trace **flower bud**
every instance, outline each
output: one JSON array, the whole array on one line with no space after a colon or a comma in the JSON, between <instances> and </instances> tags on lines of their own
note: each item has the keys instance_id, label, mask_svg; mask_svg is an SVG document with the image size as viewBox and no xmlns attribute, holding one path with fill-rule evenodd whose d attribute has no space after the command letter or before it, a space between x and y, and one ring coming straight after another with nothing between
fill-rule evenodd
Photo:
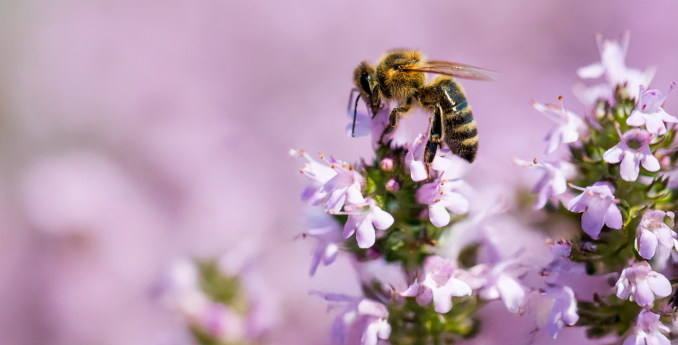
<instances>
[{"instance_id":1,"label":"flower bud","mask_svg":"<svg viewBox=\"0 0 678 345\"><path fill-rule=\"evenodd\" d=\"M397 181L396 181L392 179L386 183L386 189L389 191L394 192L398 191L400 187Z\"/></svg>"},{"instance_id":2,"label":"flower bud","mask_svg":"<svg viewBox=\"0 0 678 345\"><path fill-rule=\"evenodd\" d=\"M380 165L382 170L389 171L391 171L393 168L393 160L390 158L386 158L382 160Z\"/></svg>"},{"instance_id":3,"label":"flower bud","mask_svg":"<svg viewBox=\"0 0 678 345\"><path fill-rule=\"evenodd\" d=\"M665 156L660 159L660 166L665 169L669 168L671 165L671 161L670 157L666 156Z\"/></svg>"}]
</instances>

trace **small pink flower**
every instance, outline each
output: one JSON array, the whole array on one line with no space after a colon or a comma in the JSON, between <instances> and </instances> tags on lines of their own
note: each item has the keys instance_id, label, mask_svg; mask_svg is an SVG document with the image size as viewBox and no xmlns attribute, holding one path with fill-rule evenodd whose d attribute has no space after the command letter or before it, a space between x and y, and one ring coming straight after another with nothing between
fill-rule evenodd
<instances>
[{"instance_id":1,"label":"small pink flower","mask_svg":"<svg viewBox=\"0 0 678 345\"><path fill-rule=\"evenodd\" d=\"M411 177L413 181L422 181L429 178L424 161L423 162L427 140L426 135L420 133L416 138L412 144L407 145L408 152L405 158L405 161L409 168L411 173ZM444 171L452 167L452 161L442 156L445 150L439 149L434 159L431 164L430 168L439 171Z\"/></svg>"},{"instance_id":2,"label":"small pink flower","mask_svg":"<svg viewBox=\"0 0 678 345\"><path fill-rule=\"evenodd\" d=\"M646 307L652 307L655 298L655 295L660 298L666 297L670 295L672 291L671 285L668 279L661 274L653 271L648 262L643 261L634 263L633 265L624 269L616 284L616 296L623 300L630 298L631 301L635 301L639 306Z\"/></svg>"},{"instance_id":3,"label":"small pink flower","mask_svg":"<svg viewBox=\"0 0 678 345\"><path fill-rule=\"evenodd\" d=\"M652 138L651 134L643 130L633 129L628 131L622 135L617 128L621 139L620 143L609 149L604 153L603 158L606 162L614 164L621 161L620 172L622 178L626 181L635 181L638 177L641 163L646 170L654 172L660 169L659 161L655 158L650 149L649 144Z\"/></svg>"},{"instance_id":4,"label":"small pink flower","mask_svg":"<svg viewBox=\"0 0 678 345\"><path fill-rule=\"evenodd\" d=\"M542 104L532 100L531 103L533 107L553 120L557 125L549 133L545 139L548 142L547 153L552 153L559 147L561 143L571 143L576 142L579 138L579 130L584 129L584 122L580 117L572 112L566 110L561 99L561 107L549 104Z\"/></svg>"},{"instance_id":5,"label":"small pink flower","mask_svg":"<svg viewBox=\"0 0 678 345\"><path fill-rule=\"evenodd\" d=\"M556 339L559 331L566 326L571 326L575 325L579 318L577 311L577 300L572 289L566 286L556 286L547 288L543 294L548 297L554 299L554 303L550 311L547 324L547 328L551 336Z\"/></svg>"},{"instance_id":6,"label":"small pink flower","mask_svg":"<svg viewBox=\"0 0 678 345\"><path fill-rule=\"evenodd\" d=\"M322 186L322 192L327 194L327 200L325 204L326 211L340 212L345 203L352 204L361 204L366 202L361 193L361 189L364 184L363 178L352 166L340 161L333 159L327 162L336 173L336 175Z\"/></svg>"},{"instance_id":7,"label":"small pink flower","mask_svg":"<svg viewBox=\"0 0 678 345\"><path fill-rule=\"evenodd\" d=\"M333 304L343 305L344 309L336 318L332 328L332 342L336 344L345 344L348 336L349 329L356 325L364 331L361 337L361 345L377 345L379 339L386 340L390 337L391 327L387 320L389 315L387 307L382 303L366 298L349 296L341 294L318 292L320 291L311 291L309 294L318 296Z\"/></svg>"},{"instance_id":8,"label":"small pink flower","mask_svg":"<svg viewBox=\"0 0 678 345\"><path fill-rule=\"evenodd\" d=\"M584 212L581 222L582 228L585 232L593 238L597 239L604 224L613 229L622 229L622 215L615 202L614 194L615 189L609 182L596 182L594 185L584 188L572 186L572 188L578 189L583 191L582 193L569 201L567 207L569 211L577 213Z\"/></svg>"},{"instance_id":9,"label":"small pink flower","mask_svg":"<svg viewBox=\"0 0 678 345\"><path fill-rule=\"evenodd\" d=\"M344 228L343 237L347 239L355 233L359 248L369 248L373 246L376 240L376 232L375 227L380 230L386 230L394 223L394 219L392 215L378 207L375 201L368 198L365 204L348 206L345 208L345 212L329 212L332 214L343 214L349 216Z\"/></svg>"},{"instance_id":10,"label":"small pink flower","mask_svg":"<svg viewBox=\"0 0 678 345\"><path fill-rule=\"evenodd\" d=\"M456 278L460 270L449 260L436 256L431 256L427 258L422 271L422 276L418 279L405 291L401 293L401 296L410 297L416 297L416 301L421 307L430 304L432 300L435 305L435 311L442 314L449 312L452 307L452 302L450 298L471 295L472 290L468 283Z\"/></svg>"},{"instance_id":11,"label":"small pink flower","mask_svg":"<svg viewBox=\"0 0 678 345\"><path fill-rule=\"evenodd\" d=\"M336 176L337 174L330 166L322 164L316 161L304 150L297 151L292 148L289 152L290 156L295 157L304 157L308 161L300 170L302 174L309 178L312 182L303 190L301 197L302 200L308 200L309 204L313 206L319 205L327 196L328 193L322 188L324 184Z\"/></svg>"},{"instance_id":12,"label":"small pink flower","mask_svg":"<svg viewBox=\"0 0 678 345\"><path fill-rule=\"evenodd\" d=\"M667 132L664 122L670 123L674 123L678 122L677 118L668 114L661 107L670 92L676 84L676 82L672 82L666 95L662 96L662 93L658 90L650 90L644 91L644 86L640 84L640 96L636 108L627 119L626 124L633 126L642 126L644 123L649 133L654 134L663 135Z\"/></svg>"},{"instance_id":13,"label":"small pink flower","mask_svg":"<svg viewBox=\"0 0 678 345\"><path fill-rule=\"evenodd\" d=\"M601 35L596 35L596 43L597 43L601 61L578 69L577 72L578 76L583 79L592 79L604 76L611 91L618 85L626 84L626 89L629 94L634 92L638 89L639 85L648 85L652 79L655 73L655 67L650 67L644 71L628 68L625 63L625 58L630 39L630 33L627 31L623 33L621 43L615 40L603 40Z\"/></svg>"},{"instance_id":14,"label":"small pink flower","mask_svg":"<svg viewBox=\"0 0 678 345\"><path fill-rule=\"evenodd\" d=\"M660 322L660 315L654 313L646 309L642 309L638 316L635 333L626 339L622 345L670 345L671 341L664 335L660 332L670 333L670 329L665 325Z\"/></svg>"},{"instance_id":15,"label":"small pink flower","mask_svg":"<svg viewBox=\"0 0 678 345\"><path fill-rule=\"evenodd\" d=\"M539 169L544 171L544 175L534 187L533 192L538 194L538 198L536 203L532 208L536 210L543 208L546 204L549 198L562 194L567 190L567 178L571 178L575 173L575 168L571 163L563 161L553 162L538 161L536 158L533 162L529 162L514 158L513 161L516 165Z\"/></svg>"},{"instance_id":16,"label":"small pink flower","mask_svg":"<svg viewBox=\"0 0 678 345\"><path fill-rule=\"evenodd\" d=\"M429 205L429 217L431 222L437 227L441 227L449 224L451 217L447 210L457 214L462 214L468 212L469 204L467 199L461 194L456 192L464 183L461 179L447 180L442 174L434 182L423 185L417 190L416 199L420 203Z\"/></svg>"},{"instance_id":17,"label":"small pink flower","mask_svg":"<svg viewBox=\"0 0 678 345\"><path fill-rule=\"evenodd\" d=\"M497 264L492 267L484 264L478 265L474 267L470 270L472 274L476 276L477 280L474 285L480 283L479 296L486 300L502 299L508 311L512 313L524 313L527 303L527 295L518 277L525 272L525 268L515 260L509 260Z\"/></svg>"},{"instance_id":18,"label":"small pink flower","mask_svg":"<svg viewBox=\"0 0 678 345\"><path fill-rule=\"evenodd\" d=\"M640 256L648 260L652 259L658 253L658 261L664 262L669 257L671 252L678 244L677 240L678 236L675 232L664 223L664 219L668 213L660 210L649 210L644 213L636 232L636 236L635 247Z\"/></svg>"}]
</instances>

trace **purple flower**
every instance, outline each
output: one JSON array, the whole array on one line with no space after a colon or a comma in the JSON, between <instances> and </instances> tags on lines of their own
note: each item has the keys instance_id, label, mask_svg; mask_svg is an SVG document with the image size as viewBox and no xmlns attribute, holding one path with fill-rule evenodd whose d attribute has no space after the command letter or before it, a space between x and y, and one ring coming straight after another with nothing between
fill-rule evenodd
<instances>
[{"instance_id":1,"label":"purple flower","mask_svg":"<svg viewBox=\"0 0 678 345\"><path fill-rule=\"evenodd\" d=\"M418 304L422 306L428 305L433 300L436 312L444 314L450 311L452 307L452 302L450 298L471 295L472 291L471 287L466 282L454 277L461 271L450 260L444 259L438 256L429 256L424 264L421 277L414 282L407 290L401 293L401 296L410 297L415 297Z\"/></svg>"},{"instance_id":2,"label":"purple flower","mask_svg":"<svg viewBox=\"0 0 678 345\"><path fill-rule=\"evenodd\" d=\"M405 158L405 161L409 168L411 173L411 177L413 181L422 181L428 179L429 175L423 160L424 156L427 139L425 134L420 133L416 138L412 144L407 145L408 151ZM436 156L432 162L430 168L439 171L444 171L452 167L452 161L441 156L445 150L440 149L436 154Z\"/></svg>"},{"instance_id":3,"label":"purple flower","mask_svg":"<svg viewBox=\"0 0 678 345\"><path fill-rule=\"evenodd\" d=\"M536 210L543 208L546 204L549 198L562 194L567 190L567 183L566 178L570 178L575 172L575 168L571 163L563 161L557 162L548 162L538 161L536 158L533 162L529 162L514 158L513 161L516 165L539 169L544 171L544 174L537 184L533 187L533 192L538 194L538 198L536 203L532 208Z\"/></svg>"},{"instance_id":4,"label":"purple flower","mask_svg":"<svg viewBox=\"0 0 678 345\"><path fill-rule=\"evenodd\" d=\"M601 35L596 35L596 39L601 61L578 69L577 73L580 78L585 79L599 78L604 75L610 89L614 89L618 85L622 85L626 83L626 89L629 94L633 93L641 85L648 85L652 79L655 73L654 66L643 71L627 68L625 64L625 57L630 39L630 33L627 31L623 33L621 44L615 40L603 40Z\"/></svg>"},{"instance_id":5,"label":"purple flower","mask_svg":"<svg viewBox=\"0 0 678 345\"><path fill-rule=\"evenodd\" d=\"M368 198L365 203L346 207L344 212L329 212L332 214L341 214L349 216L344 228L343 237L347 239L357 232L356 236L359 248L369 248L374 245L376 238L376 232L375 227L380 230L386 230L394 223L394 219L392 215L378 207L375 201Z\"/></svg>"},{"instance_id":6,"label":"purple flower","mask_svg":"<svg viewBox=\"0 0 678 345\"><path fill-rule=\"evenodd\" d=\"M674 123L678 122L677 118L666 113L661 107L670 92L676 84L676 82L672 82L666 95L662 96L662 93L658 90L650 90L644 91L644 86L640 84L640 96L636 108L627 119L626 124L633 126L642 126L644 123L649 133L661 135L667 132L664 122Z\"/></svg>"},{"instance_id":7,"label":"purple flower","mask_svg":"<svg viewBox=\"0 0 678 345\"><path fill-rule=\"evenodd\" d=\"M616 205L614 195L615 189L609 182L597 182L591 186L584 188L573 186L571 187L577 189L584 191L582 193L569 201L567 207L569 211L577 213L584 212L581 222L582 227L585 232L593 238L597 239L604 224L613 229L621 229L623 224L621 212Z\"/></svg>"},{"instance_id":8,"label":"purple flower","mask_svg":"<svg viewBox=\"0 0 678 345\"><path fill-rule=\"evenodd\" d=\"M327 194L327 200L325 204L326 211L340 212L345 203L354 204L363 204L365 201L361 193L361 189L364 184L363 178L352 166L340 161L333 159L327 162L336 173L336 175L322 186L322 192Z\"/></svg>"},{"instance_id":9,"label":"purple flower","mask_svg":"<svg viewBox=\"0 0 678 345\"><path fill-rule=\"evenodd\" d=\"M671 343L669 339L659 331L662 331L668 333L670 332L669 328L660 322L660 315L654 313L646 309L642 309L638 316L636 328L636 333L627 338L623 343L623 345L670 345Z\"/></svg>"},{"instance_id":10,"label":"purple flower","mask_svg":"<svg viewBox=\"0 0 678 345\"><path fill-rule=\"evenodd\" d=\"M581 118L572 112L566 110L562 102L562 98L559 98L561 102L561 107L549 104L542 104L532 100L531 103L535 109L551 118L558 125L549 132L545 140L549 142L546 153L552 153L559 147L561 143L573 143L579 139L579 130L584 127L584 123Z\"/></svg>"},{"instance_id":11,"label":"purple flower","mask_svg":"<svg viewBox=\"0 0 678 345\"><path fill-rule=\"evenodd\" d=\"M542 272L542 275L549 277L551 282L557 280L558 276L561 272L570 273L585 273L585 268L583 263L574 262L570 260L571 252L571 243L563 240L558 240L549 243L551 244L550 251L553 256L553 260L546 266Z\"/></svg>"},{"instance_id":12,"label":"purple flower","mask_svg":"<svg viewBox=\"0 0 678 345\"><path fill-rule=\"evenodd\" d=\"M524 313L527 302L527 295L524 288L520 283L517 277L524 272L524 268L514 261L507 261L490 268L484 265L478 265L472 269L476 275L485 279L479 291L479 296L486 300L494 300L500 298L502 299L508 311L512 313Z\"/></svg>"},{"instance_id":13,"label":"purple flower","mask_svg":"<svg viewBox=\"0 0 678 345\"><path fill-rule=\"evenodd\" d=\"M312 277L322 261L324 266L328 266L336 260L339 252L339 247L336 243L340 241L339 231L336 225L329 225L329 226L307 230L301 233L303 237L309 236L318 239L313 250L313 256L309 273Z\"/></svg>"},{"instance_id":14,"label":"purple flower","mask_svg":"<svg viewBox=\"0 0 678 345\"><path fill-rule=\"evenodd\" d=\"M635 247L641 257L650 260L657 254L658 261L664 262L670 256L671 250L678 245L678 235L664 223L664 219L668 213L660 210L649 210L644 213L636 232L636 236Z\"/></svg>"},{"instance_id":15,"label":"purple flower","mask_svg":"<svg viewBox=\"0 0 678 345\"><path fill-rule=\"evenodd\" d=\"M429 217L433 225L437 227L441 227L449 224L451 217L447 210L457 214L462 214L468 212L469 204L467 199L459 193L455 192L465 183L460 179L446 180L442 174L434 182L423 185L417 190L416 199L420 203L429 205Z\"/></svg>"},{"instance_id":16,"label":"purple flower","mask_svg":"<svg viewBox=\"0 0 678 345\"><path fill-rule=\"evenodd\" d=\"M606 162L614 164L621 162L620 170L621 176L625 181L634 181L638 178L639 172L639 167L641 163L646 170L654 172L660 169L659 161L655 158L650 149L649 144L653 136L646 131L636 129L630 130L622 135L617 128L621 139L620 143L607 150L602 157Z\"/></svg>"},{"instance_id":17,"label":"purple flower","mask_svg":"<svg viewBox=\"0 0 678 345\"><path fill-rule=\"evenodd\" d=\"M577 301L571 288L566 286L548 287L543 294L553 299L554 303L550 311L547 324L547 328L551 336L556 340L558 332L566 325L571 327L578 321L579 317L577 313Z\"/></svg>"},{"instance_id":18,"label":"purple flower","mask_svg":"<svg viewBox=\"0 0 678 345\"><path fill-rule=\"evenodd\" d=\"M358 297L353 297L341 294L325 293L312 290L311 295L316 295L334 304L340 304L344 305L344 311L339 314L336 318L332 328L332 342L335 344L345 344L347 339L349 329L356 326L362 330L361 345L376 345L380 339L385 340L389 338L391 331L391 327L387 320L389 314L385 305L376 301L370 299Z\"/></svg>"},{"instance_id":19,"label":"purple flower","mask_svg":"<svg viewBox=\"0 0 678 345\"><path fill-rule=\"evenodd\" d=\"M672 288L668 279L661 274L653 271L649 263L644 261L634 263L632 266L625 268L616 284L616 296L621 299L624 300L630 297L630 301L635 301L639 306L648 307L652 306L656 295L660 298L666 297L671 294Z\"/></svg>"},{"instance_id":20,"label":"purple flower","mask_svg":"<svg viewBox=\"0 0 678 345\"><path fill-rule=\"evenodd\" d=\"M323 189L323 185L336 176L337 174L331 167L320 163L311 158L305 150L299 151L292 149L288 153L293 157L297 157L301 156L308 161L300 170L300 172L313 181L306 187L302 193L301 200L308 200L310 205L315 206L320 204L324 200L328 193Z\"/></svg>"}]
</instances>

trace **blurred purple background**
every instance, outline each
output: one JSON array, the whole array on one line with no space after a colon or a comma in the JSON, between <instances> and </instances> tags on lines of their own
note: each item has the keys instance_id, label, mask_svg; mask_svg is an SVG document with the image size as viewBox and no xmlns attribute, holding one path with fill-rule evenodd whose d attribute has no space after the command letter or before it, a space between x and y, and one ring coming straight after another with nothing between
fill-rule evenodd
<instances>
[{"instance_id":1,"label":"blurred purple background","mask_svg":"<svg viewBox=\"0 0 678 345\"><path fill-rule=\"evenodd\" d=\"M369 138L347 139L345 109L354 67L362 60L374 61L390 47L420 48L431 58L457 61L501 71L494 83L463 82L478 124L481 140L479 158L467 180L479 189L510 189L531 184L538 176L511 164L510 158L545 157L542 139L553 124L530 106L529 99L554 103L562 94L568 107L582 115L583 109L571 92L577 68L599 60L594 35L617 39L626 28L632 31L626 65L636 68L658 67L652 87L665 91L670 81L678 79L678 28L675 23L676 1L492 1L346 1L342 2L101 1L4 1L0 6L0 220L0 344L187 344L192 343L180 320L152 300L154 284L174 260L184 257L213 257L238 250L256 262L262 292L274 315L266 341L273 344L326 344L332 318L321 299L307 295L311 289L357 294L360 287L347 257L328 267L321 267L315 277L309 278L311 241L291 241L301 228L306 207L298 197L307 180L298 174L299 163L287 155L291 147L323 152L348 161L371 157ZM482 339L512 343L535 327L530 319L498 312L495 304L482 312L505 320L495 333L484 333ZM664 108L671 114L678 112L678 102L672 94ZM558 340L581 336L581 330L567 329Z\"/></svg>"}]
</instances>

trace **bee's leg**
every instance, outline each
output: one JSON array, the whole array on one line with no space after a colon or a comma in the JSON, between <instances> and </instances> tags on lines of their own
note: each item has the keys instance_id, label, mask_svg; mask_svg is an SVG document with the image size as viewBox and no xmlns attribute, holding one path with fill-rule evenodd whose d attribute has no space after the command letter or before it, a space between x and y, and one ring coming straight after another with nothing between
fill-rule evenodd
<instances>
[{"instance_id":1,"label":"bee's leg","mask_svg":"<svg viewBox=\"0 0 678 345\"><path fill-rule=\"evenodd\" d=\"M425 150L424 157L424 161L426 168L429 180L430 180L430 166L434 159L436 155L438 149L442 143L444 139L444 122L442 116L443 112L439 104L434 111L431 117L431 125L429 139Z\"/></svg>"},{"instance_id":2,"label":"bee's leg","mask_svg":"<svg viewBox=\"0 0 678 345\"><path fill-rule=\"evenodd\" d=\"M431 180L430 171L430 166L433 161L435 157L440 144L434 142L429 139L429 141L427 141L425 150L424 155L424 161L427 173L428 179L429 180Z\"/></svg>"},{"instance_id":3,"label":"bee's leg","mask_svg":"<svg viewBox=\"0 0 678 345\"><path fill-rule=\"evenodd\" d=\"M382 104L382 96L381 89L379 85L375 85L372 90L372 96L370 109L372 113L372 117L373 119L381 108Z\"/></svg>"},{"instance_id":4,"label":"bee's leg","mask_svg":"<svg viewBox=\"0 0 678 345\"><path fill-rule=\"evenodd\" d=\"M361 96L360 92L356 98L354 109L354 114L352 128L352 137L354 137L356 120L357 118L357 105Z\"/></svg>"},{"instance_id":5,"label":"bee's leg","mask_svg":"<svg viewBox=\"0 0 678 345\"><path fill-rule=\"evenodd\" d=\"M397 107L393 108L389 116L389 123L382 134L381 139L383 139L383 136L390 133L394 130L397 125L400 115L407 112L411 109L412 105L412 98L409 98L405 103Z\"/></svg>"}]
</instances>

